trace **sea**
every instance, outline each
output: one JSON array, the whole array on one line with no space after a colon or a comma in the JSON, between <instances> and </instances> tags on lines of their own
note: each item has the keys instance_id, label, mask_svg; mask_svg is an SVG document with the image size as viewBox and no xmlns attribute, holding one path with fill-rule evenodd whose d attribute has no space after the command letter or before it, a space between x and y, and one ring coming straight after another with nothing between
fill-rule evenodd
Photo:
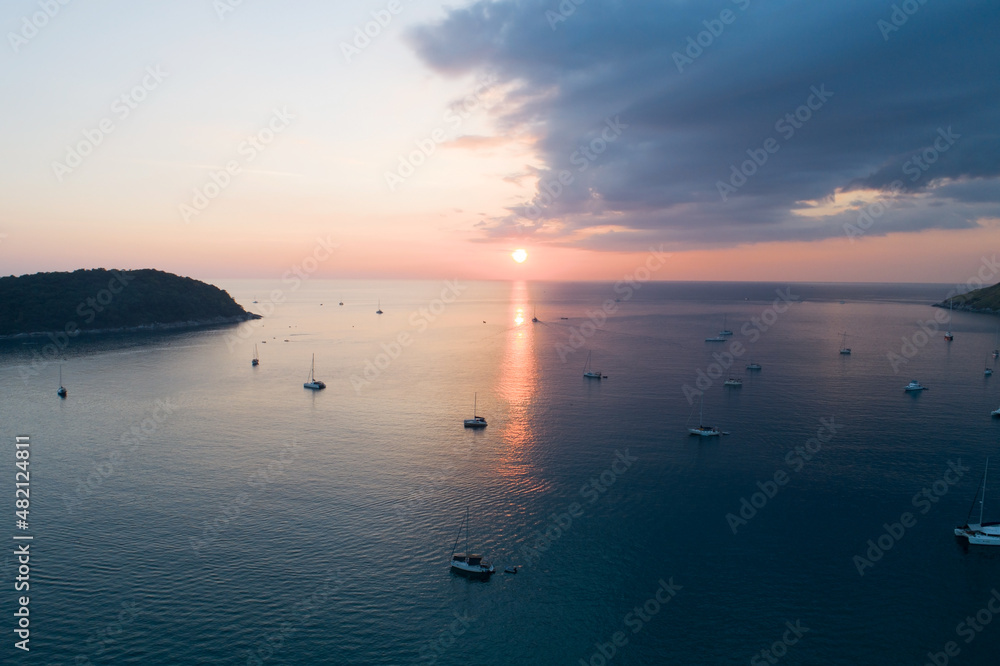
<instances>
[{"instance_id":1,"label":"sea","mask_svg":"<svg viewBox=\"0 0 1000 666\"><path fill-rule=\"evenodd\" d=\"M313 280L214 280L261 320L213 329L6 340L0 346L0 496L5 500L0 662L14 664L585 664L1000 664L1000 548L967 546L952 534L970 516L1000 521L1000 417L1000 374L987 378L1000 318L930 307L955 289L941 284L603 283ZM498 572L485 581L450 573L450 554L468 548L491 559ZM17 517L16 472L30 470L28 513ZM707 439L688 434L700 422L727 433ZM462 427L474 411L489 422L481 431ZM312 372L326 390L302 388ZM733 332L721 342L705 342L725 327ZM585 366L602 373L601 380L583 377ZM57 398L60 368L68 398ZM927 390L903 392L914 378Z\"/></svg>"}]
</instances>

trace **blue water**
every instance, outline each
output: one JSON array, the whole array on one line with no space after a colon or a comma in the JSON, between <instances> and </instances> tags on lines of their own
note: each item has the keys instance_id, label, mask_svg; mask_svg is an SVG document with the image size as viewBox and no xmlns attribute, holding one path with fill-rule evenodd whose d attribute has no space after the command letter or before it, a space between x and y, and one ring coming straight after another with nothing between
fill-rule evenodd
<instances>
[{"instance_id":1,"label":"blue water","mask_svg":"<svg viewBox=\"0 0 1000 666\"><path fill-rule=\"evenodd\" d=\"M13 437L31 435L31 654L12 648L16 594L4 583L3 663L289 664L745 664L773 644L782 664L921 664L953 640L960 652L950 663L995 664L1000 621L962 634L958 623L984 608L1000 582L1000 553L958 545L950 530L964 522L989 454L1000 468L1000 420L988 415L1000 405L1000 374L984 379L982 364L993 347L997 318L954 312L951 345L937 332L924 342L917 322L934 318L948 285L641 284L630 292L610 284L305 281L299 289L258 280L216 282L265 319L238 328L72 340L60 356L68 400L57 399L58 363L43 360L45 340L0 345L0 426L9 512L13 512ZM521 564L520 573L475 582L449 574L448 558L466 507L471 508L471 546L504 567ZM731 434L710 441L688 436L686 428L698 424L701 399L686 391L736 341L746 349L704 392L704 419ZM860 576L855 561L906 511L916 521ZM734 533L727 518L758 492L758 481L774 494ZM807 461L789 453L817 435L823 419L837 426ZM987 489L986 519L1000 519L1000 469ZM887 356L917 335L914 353L896 372ZM475 397L490 426L482 431L465 430ZM303 390L313 353L323 392ZM942 495L917 507L912 498L937 482ZM605 381L582 378L588 353ZM724 315L732 342L704 343L722 327ZM16 576L11 549L4 549L4 581ZM914 377L930 389L912 396L901 389ZM969 468L948 485L949 460ZM742 389L720 385L731 372L744 376ZM777 288L798 298L773 310ZM844 331L853 354L838 355ZM743 371L749 359L762 364L760 373ZM262 365L249 365L256 342Z\"/></svg>"}]
</instances>

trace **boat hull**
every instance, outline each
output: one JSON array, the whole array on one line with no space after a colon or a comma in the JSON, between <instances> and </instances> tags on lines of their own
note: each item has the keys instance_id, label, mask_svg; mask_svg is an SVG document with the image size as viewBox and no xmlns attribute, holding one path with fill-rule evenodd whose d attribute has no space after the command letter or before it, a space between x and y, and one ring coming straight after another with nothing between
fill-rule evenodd
<instances>
[{"instance_id":1,"label":"boat hull","mask_svg":"<svg viewBox=\"0 0 1000 666\"><path fill-rule=\"evenodd\" d=\"M469 428L483 428L487 426L487 422L481 417L473 419L468 419L464 420L464 427Z\"/></svg>"},{"instance_id":2,"label":"boat hull","mask_svg":"<svg viewBox=\"0 0 1000 666\"><path fill-rule=\"evenodd\" d=\"M602 377L601 373L597 372L585 372L583 376L586 378L595 379L601 379Z\"/></svg>"},{"instance_id":3,"label":"boat hull","mask_svg":"<svg viewBox=\"0 0 1000 666\"><path fill-rule=\"evenodd\" d=\"M714 429L689 428L690 435L696 435L702 437L712 437L721 435L721 431Z\"/></svg>"},{"instance_id":4,"label":"boat hull","mask_svg":"<svg viewBox=\"0 0 1000 666\"><path fill-rule=\"evenodd\" d=\"M314 390L321 390L326 388L325 382L317 381L313 381L311 382L307 382L303 384L303 388Z\"/></svg>"}]
</instances>

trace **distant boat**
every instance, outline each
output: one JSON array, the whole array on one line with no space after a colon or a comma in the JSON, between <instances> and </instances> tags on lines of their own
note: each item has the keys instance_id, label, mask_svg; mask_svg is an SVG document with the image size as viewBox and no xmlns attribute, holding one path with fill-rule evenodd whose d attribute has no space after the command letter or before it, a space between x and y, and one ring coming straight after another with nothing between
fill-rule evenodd
<instances>
[{"instance_id":1,"label":"distant boat","mask_svg":"<svg viewBox=\"0 0 1000 666\"><path fill-rule=\"evenodd\" d=\"M963 526L954 529L955 536L966 539L970 545L983 545L1000 546L1000 522L983 523L983 516L989 459L987 459L981 489L977 489L977 493L967 517L967 523ZM975 507L976 501L978 499L980 510L979 521L975 523L968 522Z\"/></svg>"},{"instance_id":2,"label":"distant boat","mask_svg":"<svg viewBox=\"0 0 1000 666\"><path fill-rule=\"evenodd\" d=\"M495 572L495 568L490 561L485 559L482 555L471 553L469 546L469 510L467 507L467 515L460 526L453 549L451 557L451 571L463 575L476 578L487 578ZM464 526L466 530L467 543L465 552L461 553L455 552Z\"/></svg>"},{"instance_id":3,"label":"distant boat","mask_svg":"<svg viewBox=\"0 0 1000 666\"><path fill-rule=\"evenodd\" d=\"M724 383L725 386L738 387L742 387L743 382L741 378L737 378L729 377Z\"/></svg>"},{"instance_id":4,"label":"distant boat","mask_svg":"<svg viewBox=\"0 0 1000 666\"><path fill-rule=\"evenodd\" d=\"M257 347L255 343L253 357L251 362L253 367L257 367L259 364L259 357Z\"/></svg>"},{"instance_id":5,"label":"distant boat","mask_svg":"<svg viewBox=\"0 0 1000 666\"><path fill-rule=\"evenodd\" d=\"M844 331L842 341L842 346L839 353L843 355L851 355L851 349L846 346L846 333Z\"/></svg>"},{"instance_id":6,"label":"distant boat","mask_svg":"<svg viewBox=\"0 0 1000 666\"><path fill-rule=\"evenodd\" d=\"M603 374L599 371L592 370L591 365L591 356L592 352L589 351L587 361L585 365L583 376L586 378L592 378L601 379Z\"/></svg>"},{"instance_id":7,"label":"distant boat","mask_svg":"<svg viewBox=\"0 0 1000 666\"><path fill-rule=\"evenodd\" d=\"M316 390L326 389L325 383L319 380L316 380L314 374L315 356L313 353L312 362L309 380L303 384L304 388Z\"/></svg>"},{"instance_id":8,"label":"distant boat","mask_svg":"<svg viewBox=\"0 0 1000 666\"><path fill-rule=\"evenodd\" d=\"M951 342L954 338L951 332L950 326L944 337L945 340ZM949 309L950 313L949 318L949 323L951 320L951 313L953 310L953 303L952 299L949 299Z\"/></svg>"},{"instance_id":9,"label":"distant boat","mask_svg":"<svg viewBox=\"0 0 1000 666\"><path fill-rule=\"evenodd\" d=\"M995 333L995 348L992 353L994 359L1000 358L1000 329L999 327Z\"/></svg>"},{"instance_id":10,"label":"distant boat","mask_svg":"<svg viewBox=\"0 0 1000 666\"><path fill-rule=\"evenodd\" d=\"M904 387L904 391L909 392L914 392L919 391L926 390L927 387L923 387L917 380L912 380L908 385Z\"/></svg>"},{"instance_id":11,"label":"distant boat","mask_svg":"<svg viewBox=\"0 0 1000 666\"><path fill-rule=\"evenodd\" d=\"M1000 417L1000 407L996 408L998 409L992 411L991 414L991 416L998 417Z\"/></svg>"},{"instance_id":12,"label":"distant boat","mask_svg":"<svg viewBox=\"0 0 1000 666\"><path fill-rule=\"evenodd\" d=\"M60 385L57 391L57 395L61 398L66 398L68 394L67 389L62 385L61 364L59 367L59 381Z\"/></svg>"},{"instance_id":13,"label":"distant boat","mask_svg":"<svg viewBox=\"0 0 1000 666\"><path fill-rule=\"evenodd\" d=\"M715 337L705 338L706 343L707 342L722 342L726 341L726 338L719 336Z\"/></svg>"},{"instance_id":14,"label":"distant boat","mask_svg":"<svg viewBox=\"0 0 1000 666\"><path fill-rule=\"evenodd\" d=\"M746 365L746 369L749 370L757 371L762 369L762 367L759 363L751 362Z\"/></svg>"},{"instance_id":15,"label":"distant boat","mask_svg":"<svg viewBox=\"0 0 1000 666\"><path fill-rule=\"evenodd\" d=\"M339 303L340 306L343 306L344 304L345 303L341 300Z\"/></svg>"},{"instance_id":16,"label":"distant boat","mask_svg":"<svg viewBox=\"0 0 1000 666\"><path fill-rule=\"evenodd\" d=\"M536 314L536 309L537 308L533 307L533 316L531 320L534 323L540 322L539 321Z\"/></svg>"},{"instance_id":17,"label":"distant boat","mask_svg":"<svg viewBox=\"0 0 1000 666\"><path fill-rule=\"evenodd\" d=\"M383 312L380 307L380 298L378 301L378 308L375 313L380 315L384 313Z\"/></svg>"},{"instance_id":18,"label":"distant boat","mask_svg":"<svg viewBox=\"0 0 1000 666\"><path fill-rule=\"evenodd\" d=\"M722 330L717 334L720 336L728 336L733 335L733 331L729 330L726 326L726 316L724 313L724 324Z\"/></svg>"},{"instance_id":19,"label":"distant boat","mask_svg":"<svg viewBox=\"0 0 1000 666\"><path fill-rule=\"evenodd\" d=\"M464 426L468 428L479 428L486 427L487 423L484 417L476 415L477 399L477 394L474 394L474 415L472 419L464 419Z\"/></svg>"},{"instance_id":20,"label":"distant boat","mask_svg":"<svg viewBox=\"0 0 1000 666\"><path fill-rule=\"evenodd\" d=\"M702 394L701 408L700 412L699 425L697 428L689 428L689 434L704 437L719 436L723 433L719 429L713 426L704 425L703 412L703 396Z\"/></svg>"},{"instance_id":21,"label":"distant boat","mask_svg":"<svg viewBox=\"0 0 1000 666\"><path fill-rule=\"evenodd\" d=\"M984 376L991 376L993 373L993 369L988 365L989 361L989 360L988 356L985 363L986 363L984 370Z\"/></svg>"}]
</instances>

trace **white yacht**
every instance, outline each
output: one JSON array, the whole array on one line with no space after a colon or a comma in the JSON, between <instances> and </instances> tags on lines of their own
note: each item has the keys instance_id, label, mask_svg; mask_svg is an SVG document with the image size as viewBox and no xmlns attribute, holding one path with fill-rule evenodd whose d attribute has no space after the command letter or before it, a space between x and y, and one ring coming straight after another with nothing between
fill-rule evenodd
<instances>
[{"instance_id":1,"label":"white yacht","mask_svg":"<svg viewBox=\"0 0 1000 666\"><path fill-rule=\"evenodd\" d=\"M746 365L746 369L749 370L753 370L755 371L760 370L763 368L762 367L759 363L751 362Z\"/></svg>"},{"instance_id":2,"label":"white yacht","mask_svg":"<svg viewBox=\"0 0 1000 666\"><path fill-rule=\"evenodd\" d=\"M904 391L909 392L914 392L919 391L926 390L927 387L923 387L917 380L912 380L908 385L904 387Z\"/></svg>"},{"instance_id":3,"label":"white yacht","mask_svg":"<svg viewBox=\"0 0 1000 666\"><path fill-rule=\"evenodd\" d=\"M705 338L706 343L707 342L722 342L726 341L726 337L717 336L715 337Z\"/></svg>"},{"instance_id":4,"label":"white yacht","mask_svg":"<svg viewBox=\"0 0 1000 666\"><path fill-rule=\"evenodd\" d=\"M725 386L738 387L742 386L743 382L741 378L737 378L729 377L724 383Z\"/></svg>"},{"instance_id":5,"label":"white yacht","mask_svg":"<svg viewBox=\"0 0 1000 666\"><path fill-rule=\"evenodd\" d=\"M713 426L704 425L703 412L703 395L702 397L699 424L696 428L688 428L690 435L697 435L701 437L709 437L722 435L722 431Z\"/></svg>"},{"instance_id":6,"label":"white yacht","mask_svg":"<svg viewBox=\"0 0 1000 666\"><path fill-rule=\"evenodd\" d=\"M495 568L491 562L478 554L472 554L468 547L469 537L469 511L467 507L467 514L458 532L451 557L451 571L466 576L481 578L487 578L495 572ZM464 525L466 530L467 542L466 552L462 553L455 552Z\"/></svg>"},{"instance_id":7,"label":"white yacht","mask_svg":"<svg viewBox=\"0 0 1000 666\"><path fill-rule=\"evenodd\" d=\"M729 336L733 335L733 331L729 330L726 326L726 315L724 315L724 322L722 330L719 331L718 336Z\"/></svg>"},{"instance_id":8,"label":"white yacht","mask_svg":"<svg viewBox=\"0 0 1000 666\"><path fill-rule=\"evenodd\" d=\"M968 522L975 507L975 500L970 510L966 525L953 529L956 537L967 539L970 545L981 545L1000 546L1000 522L983 523L983 514L989 458L988 458L984 472L982 486L977 491L980 509L979 521L975 523Z\"/></svg>"},{"instance_id":9,"label":"white yacht","mask_svg":"<svg viewBox=\"0 0 1000 666\"><path fill-rule=\"evenodd\" d=\"M315 355L313 354L309 380L303 384L303 387L308 389L317 390L325 389L326 387L325 383L319 380L315 379L314 373Z\"/></svg>"}]
</instances>

